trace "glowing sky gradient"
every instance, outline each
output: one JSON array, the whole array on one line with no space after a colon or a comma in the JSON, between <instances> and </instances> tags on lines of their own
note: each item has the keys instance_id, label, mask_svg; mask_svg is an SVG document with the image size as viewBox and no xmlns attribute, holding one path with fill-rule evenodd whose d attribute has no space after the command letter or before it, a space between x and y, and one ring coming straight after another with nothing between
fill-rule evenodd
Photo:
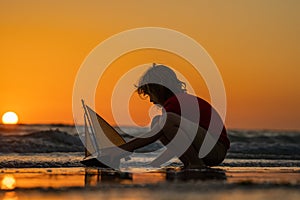
<instances>
[{"instance_id":1,"label":"glowing sky gradient","mask_svg":"<svg viewBox=\"0 0 300 200\"><path fill-rule=\"evenodd\" d=\"M108 37L125 30L139 27L154 26L169 28L179 31L193 38L207 50L219 68L224 80L228 102L226 123L229 128L272 129L300 129L300 77L300 13L300 1L294 0L283 0L207 1L156 1L87 1L27 1L1 0L0 5L0 116L10 109L19 115L20 123L73 123L72 112L72 90L76 73L84 59L93 48ZM188 64L175 56L160 51L149 51L133 52L115 61L111 67L111 74L121 74L113 67L122 65L122 70L144 63L158 62L167 63L184 71ZM107 98L114 82L109 80L101 85L96 97L102 104L97 104L97 111L105 118L113 122L109 107L111 99ZM133 117L138 123L146 123L148 114L144 112L149 104L133 96L134 106L130 106ZM199 80L199 89L195 92L204 98L210 100L203 81ZM195 78L191 81L198 82Z\"/></svg>"}]
</instances>

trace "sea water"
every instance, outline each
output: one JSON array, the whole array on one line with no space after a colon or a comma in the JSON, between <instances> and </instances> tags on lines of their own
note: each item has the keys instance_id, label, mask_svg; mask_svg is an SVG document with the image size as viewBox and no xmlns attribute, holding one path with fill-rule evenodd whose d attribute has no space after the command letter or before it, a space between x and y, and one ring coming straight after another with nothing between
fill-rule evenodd
<instances>
[{"instance_id":1,"label":"sea water","mask_svg":"<svg viewBox=\"0 0 300 200\"><path fill-rule=\"evenodd\" d=\"M74 126L64 125L18 125L12 126L0 125L0 167L5 168L40 167L79 167L83 165L79 162L84 158L84 147ZM300 131L248 130L228 130L228 135L231 142L231 147L228 152L227 156L221 166L247 167L300 167ZM126 168L131 166L143 168L160 154L165 149L161 143L157 142L140 149L131 155L131 160L126 161L122 159L121 166ZM132 139L132 135L137 135L142 134L148 129L144 128L127 127L122 127L120 133L124 135L126 141ZM181 163L177 158L174 158L166 164L180 167Z\"/></svg>"}]
</instances>

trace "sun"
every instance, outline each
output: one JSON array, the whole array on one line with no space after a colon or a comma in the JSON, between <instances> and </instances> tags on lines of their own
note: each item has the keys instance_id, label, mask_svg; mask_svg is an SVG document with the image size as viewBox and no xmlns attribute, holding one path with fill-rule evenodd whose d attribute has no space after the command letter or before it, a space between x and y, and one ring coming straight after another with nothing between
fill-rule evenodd
<instances>
[{"instance_id":1,"label":"sun","mask_svg":"<svg viewBox=\"0 0 300 200\"><path fill-rule=\"evenodd\" d=\"M18 122L18 117L16 113L14 112L8 111L10 112L6 112L2 117L2 123L5 124L17 124Z\"/></svg>"}]
</instances>

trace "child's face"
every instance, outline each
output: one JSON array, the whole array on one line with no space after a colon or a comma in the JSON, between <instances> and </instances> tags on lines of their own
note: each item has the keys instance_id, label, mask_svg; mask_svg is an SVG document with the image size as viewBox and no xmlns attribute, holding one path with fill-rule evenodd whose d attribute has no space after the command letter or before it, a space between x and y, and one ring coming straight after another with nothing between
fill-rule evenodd
<instances>
[{"instance_id":1,"label":"child's face","mask_svg":"<svg viewBox=\"0 0 300 200\"><path fill-rule=\"evenodd\" d=\"M145 94L149 96L150 102L152 102L154 104L164 105L164 93L163 88L157 85L148 85L148 88Z\"/></svg>"},{"instance_id":2,"label":"child's face","mask_svg":"<svg viewBox=\"0 0 300 200\"><path fill-rule=\"evenodd\" d=\"M149 94L150 102L152 102L154 104L158 104L162 105L162 104L159 99L160 98L158 98L154 95L153 94Z\"/></svg>"},{"instance_id":3,"label":"child's face","mask_svg":"<svg viewBox=\"0 0 300 200\"><path fill-rule=\"evenodd\" d=\"M160 91L156 91L154 92L150 92L149 94L150 102L154 103L152 104L156 104L163 105L164 104L164 100L161 98L163 94L160 94L159 93L161 93L161 91L159 92ZM159 94L155 94L157 93L158 93Z\"/></svg>"}]
</instances>

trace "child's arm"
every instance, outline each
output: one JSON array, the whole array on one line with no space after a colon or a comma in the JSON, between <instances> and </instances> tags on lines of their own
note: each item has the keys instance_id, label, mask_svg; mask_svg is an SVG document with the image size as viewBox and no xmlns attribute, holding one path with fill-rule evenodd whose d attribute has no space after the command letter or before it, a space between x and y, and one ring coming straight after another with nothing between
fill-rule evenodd
<instances>
[{"instance_id":1,"label":"child's arm","mask_svg":"<svg viewBox=\"0 0 300 200\"><path fill-rule=\"evenodd\" d=\"M156 141L161 137L163 133L160 127L159 122L163 123L161 116L157 116L153 118L151 126L151 130L145 134L144 133L144 137L136 138L124 144L117 147L110 147L103 149L102 150L102 155L109 155L113 157L115 156L122 157L127 156L129 152L132 152L137 149L143 147ZM121 151L120 149L127 151L127 153Z\"/></svg>"},{"instance_id":2,"label":"child's arm","mask_svg":"<svg viewBox=\"0 0 300 200\"><path fill-rule=\"evenodd\" d=\"M161 116L155 116L152 120L151 126L151 130L145 134L143 135L146 137L142 137L134 139L118 147L121 148L124 150L132 152L137 149L152 143L159 139L161 137L162 133L162 127L158 124L160 123L164 123Z\"/></svg>"},{"instance_id":3,"label":"child's arm","mask_svg":"<svg viewBox=\"0 0 300 200\"><path fill-rule=\"evenodd\" d=\"M132 152L137 149L145 146L154 142L160 138L162 134L162 131L159 132L150 137L144 138L137 138L132 140L127 143L124 144L118 147L124 150ZM148 134L150 135L151 134L151 130Z\"/></svg>"}]
</instances>

